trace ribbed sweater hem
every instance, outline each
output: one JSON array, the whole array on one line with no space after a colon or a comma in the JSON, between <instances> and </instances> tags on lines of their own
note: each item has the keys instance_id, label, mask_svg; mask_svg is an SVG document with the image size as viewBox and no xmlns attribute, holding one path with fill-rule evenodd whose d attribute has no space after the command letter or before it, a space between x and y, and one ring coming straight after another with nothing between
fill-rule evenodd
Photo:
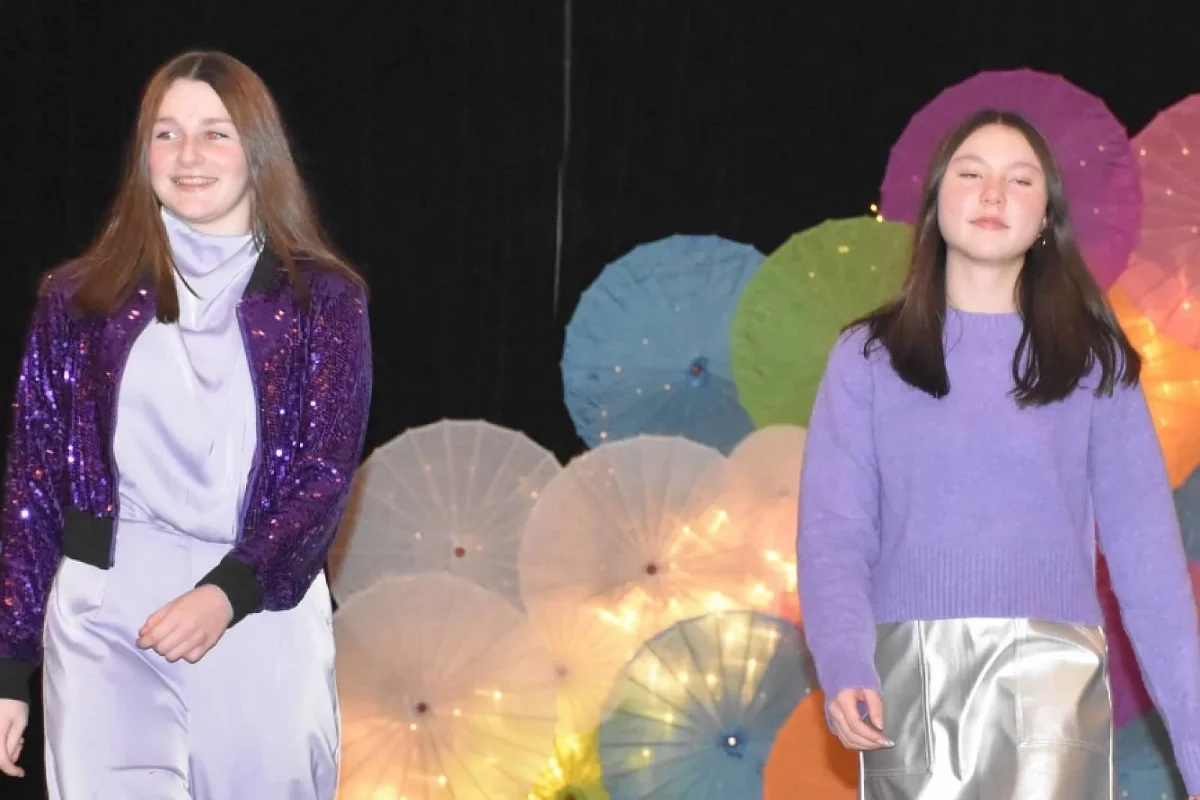
<instances>
[{"instance_id":1,"label":"ribbed sweater hem","mask_svg":"<svg viewBox=\"0 0 1200 800\"><path fill-rule=\"evenodd\" d=\"M1104 620L1097 596L1095 567L1091 559L1072 549L1034 552L1032 544L1028 553L1013 549L982 550L948 546L905 547L888 555L885 568L876 568L873 604L877 623L917 620L975 618L1025 618L1080 624L1101 625Z\"/></svg>"}]
</instances>

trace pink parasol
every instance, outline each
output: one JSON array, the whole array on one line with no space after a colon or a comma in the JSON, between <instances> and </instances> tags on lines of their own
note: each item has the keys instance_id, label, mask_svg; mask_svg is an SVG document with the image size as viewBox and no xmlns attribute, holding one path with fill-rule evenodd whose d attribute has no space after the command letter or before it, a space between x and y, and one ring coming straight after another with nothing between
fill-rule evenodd
<instances>
[{"instance_id":1,"label":"pink parasol","mask_svg":"<svg viewBox=\"0 0 1200 800\"><path fill-rule=\"evenodd\" d=\"M1120 284L1134 304L1163 332L1193 348L1200 347L1200 97L1198 93L1187 98L1159 114L1133 141L1133 149L1139 160L1144 207L1140 240Z\"/></svg>"},{"instance_id":2,"label":"pink parasol","mask_svg":"<svg viewBox=\"0 0 1200 800\"><path fill-rule=\"evenodd\" d=\"M1126 131L1101 100L1060 77L1025 69L1012 71L984 72L945 90L914 115L892 149L881 191L882 214L885 218L914 224L926 170L939 140L972 113L985 108L1015 111L1029 120L1049 140L1063 175L1075 230L1091 272L1104 289L1112 285L1124 269L1137 240L1142 211L1138 169Z\"/></svg>"}]
</instances>

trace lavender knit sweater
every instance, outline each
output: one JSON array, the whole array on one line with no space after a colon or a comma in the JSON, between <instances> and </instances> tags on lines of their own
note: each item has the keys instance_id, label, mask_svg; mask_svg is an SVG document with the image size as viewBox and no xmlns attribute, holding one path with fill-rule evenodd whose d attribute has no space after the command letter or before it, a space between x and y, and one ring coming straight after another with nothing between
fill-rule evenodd
<instances>
[{"instance_id":1,"label":"lavender knit sweater","mask_svg":"<svg viewBox=\"0 0 1200 800\"><path fill-rule=\"evenodd\" d=\"M1189 792L1200 792L1200 644L1196 609L1162 455L1141 389L1119 386L1112 396L1097 397L1086 386L1054 405L1019 409L1012 397L1011 361L1023 326L1018 314L975 314L950 310L944 328L951 393L940 401L904 383L892 369L883 348L863 357L864 331L845 334L833 350L812 411L803 466L799 541L799 585L807 637L827 696L849 687L880 688L873 657L876 623L937 618L1022 617L1086 624L1103 624L1096 591L1094 530L1109 562L1113 586L1151 695L1166 721Z\"/></svg>"}]
</instances>

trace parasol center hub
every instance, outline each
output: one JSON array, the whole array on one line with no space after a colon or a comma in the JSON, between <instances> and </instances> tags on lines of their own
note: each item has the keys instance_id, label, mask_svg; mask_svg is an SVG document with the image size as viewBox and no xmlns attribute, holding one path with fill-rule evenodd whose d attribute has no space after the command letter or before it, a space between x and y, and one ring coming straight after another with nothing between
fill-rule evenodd
<instances>
[{"instance_id":1,"label":"parasol center hub","mask_svg":"<svg viewBox=\"0 0 1200 800\"><path fill-rule=\"evenodd\" d=\"M721 731L717 736L717 745L728 756L732 758L741 759L745 757L745 752L748 741L747 732L739 727Z\"/></svg>"},{"instance_id":2,"label":"parasol center hub","mask_svg":"<svg viewBox=\"0 0 1200 800\"><path fill-rule=\"evenodd\" d=\"M659 570L658 564L651 562L646 565L645 570L646 574L652 576L656 575Z\"/></svg>"},{"instance_id":3,"label":"parasol center hub","mask_svg":"<svg viewBox=\"0 0 1200 800\"><path fill-rule=\"evenodd\" d=\"M415 708L418 714L424 715L429 712L429 707L427 703L423 701L421 701L416 704Z\"/></svg>"},{"instance_id":4,"label":"parasol center hub","mask_svg":"<svg viewBox=\"0 0 1200 800\"><path fill-rule=\"evenodd\" d=\"M556 665L556 674L559 679L565 679L570 673L569 667L559 664L561 665Z\"/></svg>"},{"instance_id":5,"label":"parasol center hub","mask_svg":"<svg viewBox=\"0 0 1200 800\"><path fill-rule=\"evenodd\" d=\"M709 372L709 361L707 357L703 356L699 356L690 363L687 369L688 381L693 387L700 386L706 383Z\"/></svg>"},{"instance_id":6,"label":"parasol center hub","mask_svg":"<svg viewBox=\"0 0 1200 800\"><path fill-rule=\"evenodd\" d=\"M453 551L455 558L461 558L465 557L466 553L466 549L461 546L456 546Z\"/></svg>"}]
</instances>

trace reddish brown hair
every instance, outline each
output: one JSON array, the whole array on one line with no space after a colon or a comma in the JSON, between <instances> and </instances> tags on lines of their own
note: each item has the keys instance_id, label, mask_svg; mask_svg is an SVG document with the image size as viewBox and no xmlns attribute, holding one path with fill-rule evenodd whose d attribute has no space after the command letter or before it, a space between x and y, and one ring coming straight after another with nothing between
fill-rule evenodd
<instances>
[{"instance_id":1,"label":"reddish brown hair","mask_svg":"<svg viewBox=\"0 0 1200 800\"><path fill-rule=\"evenodd\" d=\"M158 202L149 178L148 153L152 130L165 94L180 79L201 81L212 87L226 108L241 139L247 162L253 232L260 242L280 257L294 291L304 301L309 296L296 264L296 258L310 259L345 275L361 286L362 280L329 243L318 222L305 185L298 172L277 105L261 78L242 62L224 53L196 51L181 54L160 67L145 85L120 184L101 232L72 266L72 304L80 313L106 315L116 312L142 283L152 282L157 302L157 317L165 323L178 319L179 307L173 275L174 265Z\"/></svg>"}]
</instances>

